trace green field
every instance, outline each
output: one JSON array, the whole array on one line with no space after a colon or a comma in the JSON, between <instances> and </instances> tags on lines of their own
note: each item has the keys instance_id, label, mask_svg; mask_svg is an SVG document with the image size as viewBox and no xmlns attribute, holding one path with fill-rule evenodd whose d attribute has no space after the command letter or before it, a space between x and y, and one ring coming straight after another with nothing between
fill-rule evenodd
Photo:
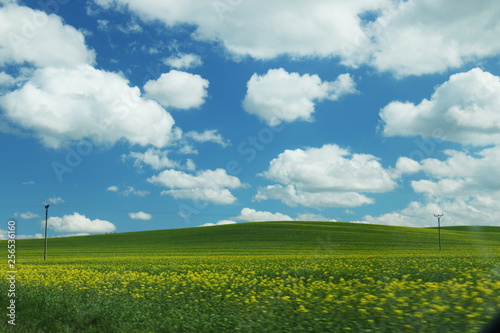
<instances>
[{"instance_id":1,"label":"green field","mask_svg":"<svg viewBox=\"0 0 500 333\"><path fill-rule=\"evenodd\" d=\"M247 223L210 227L151 231L49 239L48 261L43 261L43 240L16 240L16 326L9 325L5 317L0 326L1 331L28 332L476 332L500 310L500 227L457 227L441 228L442 250L438 250L437 230L338 222L295 222ZM6 269L0 287L7 293ZM0 245L6 257L7 242L1 240ZM6 311L8 299L2 296L2 308Z\"/></svg>"}]
</instances>

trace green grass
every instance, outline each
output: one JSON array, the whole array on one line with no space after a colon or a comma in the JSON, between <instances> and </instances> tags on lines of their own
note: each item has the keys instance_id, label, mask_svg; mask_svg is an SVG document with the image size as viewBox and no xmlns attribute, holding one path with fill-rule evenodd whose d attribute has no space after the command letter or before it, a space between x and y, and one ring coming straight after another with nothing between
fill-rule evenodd
<instances>
[{"instance_id":1,"label":"green grass","mask_svg":"<svg viewBox=\"0 0 500 333\"><path fill-rule=\"evenodd\" d=\"M346 251L411 251L415 250L432 251L438 249L437 230L430 228L416 228L337 222L258 222L206 227L149 231L60 238L48 238L49 258L92 255L104 257L153 255L163 256L176 255L212 255L299 254L311 254L327 250L339 253ZM450 227L441 229L442 250L449 251L456 249L483 247L492 249L500 246L500 227L484 227L478 231L473 227ZM42 239L18 240L18 257L24 259L39 257L44 245Z\"/></svg>"},{"instance_id":2,"label":"green grass","mask_svg":"<svg viewBox=\"0 0 500 333\"><path fill-rule=\"evenodd\" d=\"M17 277L16 295L17 325L11 328L4 319L0 324L0 332L306 332L474 332L492 317L500 306L500 270L500 227L447 227L441 229L442 251L438 250L438 232L432 228L415 228L336 222L308 222L307 221L246 223L209 227L124 233L49 239L48 260L43 260L44 241L40 239L16 241ZM4 255L7 248L6 241L0 241L0 249ZM0 290L7 290L6 279L2 278Z\"/></svg>"}]
</instances>

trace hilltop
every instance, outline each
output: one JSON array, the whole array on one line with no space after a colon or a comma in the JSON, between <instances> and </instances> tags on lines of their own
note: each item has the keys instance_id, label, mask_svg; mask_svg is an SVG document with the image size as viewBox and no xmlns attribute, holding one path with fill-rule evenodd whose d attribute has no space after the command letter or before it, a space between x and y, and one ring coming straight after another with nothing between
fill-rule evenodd
<instances>
[{"instance_id":1,"label":"hilltop","mask_svg":"<svg viewBox=\"0 0 500 333\"><path fill-rule=\"evenodd\" d=\"M347 254L353 252L394 252L410 250L429 251L437 250L438 246L437 230L433 228L418 228L339 222L280 221L282 222L257 222L205 227L134 232L60 238L49 238L49 257L70 256L100 256L104 257L153 255L166 256L220 255L293 254L329 254L338 253ZM455 249L486 247L490 248L500 246L500 227L449 227L441 229L443 250L448 251ZM39 256L43 248L43 239L17 240L18 258L28 258Z\"/></svg>"}]
</instances>

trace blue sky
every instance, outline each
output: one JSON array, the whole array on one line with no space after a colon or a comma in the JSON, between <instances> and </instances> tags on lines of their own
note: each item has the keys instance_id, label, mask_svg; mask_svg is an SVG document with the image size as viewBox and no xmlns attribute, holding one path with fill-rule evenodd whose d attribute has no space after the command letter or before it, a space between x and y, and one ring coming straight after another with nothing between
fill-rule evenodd
<instances>
[{"instance_id":1,"label":"blue sky","mask_svg":"<svg viewBox=\"0 0 500 333\"><path fill-rule=\"evenodd\" d=\"M0 0L0 127L2 199L0 206L4 221L18 220L18 237L42 237L45 214L44 205L49 204L49 236L58 236L192 227L266 220L308 220L345 221L421 227L436 225L434 214L443 213L443 225L499 225L500 187L500 41L500 3L493 1L393 1L272 1L216 0L212 1L66 0L18 1ZM5 237L5 227L0 227L0 237Z\"/></svg>"}]
</instances>

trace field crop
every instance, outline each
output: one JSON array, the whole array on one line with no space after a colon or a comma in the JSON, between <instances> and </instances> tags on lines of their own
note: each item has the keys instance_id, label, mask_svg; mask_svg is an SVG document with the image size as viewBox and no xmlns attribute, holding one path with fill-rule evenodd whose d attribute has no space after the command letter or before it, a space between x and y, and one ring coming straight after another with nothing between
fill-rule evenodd
<instances>
[{"instance_id":1,"label":"field crop","mask_svg":"<svg viewBox=\"0 0 500 333\"><path fill-rule=\"evenodd\" d=\"M4 320L0 325L0 329L21 332L439 332L475 332L495 315L500 305L500 258L498 230L486 232L454 230L443 232L444 243L443 251L437 251L433 243L435 231L420 229L324 223L259 223L177 231L109 235L51 240L54 245L48 261L39 260L39 242L21 241L17 280L17 325L9 328ZM398 246L405 240L414 240L411 246ZM185 233L184 244L174 233ZM161 240L173 240L169 245L159 246ZM206 238L204 245L194 241L198 237ZM306 228L311 234L297 233L300 228ZM478 247L478 238L487 245ZM135 242L123 243L135 236Z\"/></svg>"}]
</instances>

